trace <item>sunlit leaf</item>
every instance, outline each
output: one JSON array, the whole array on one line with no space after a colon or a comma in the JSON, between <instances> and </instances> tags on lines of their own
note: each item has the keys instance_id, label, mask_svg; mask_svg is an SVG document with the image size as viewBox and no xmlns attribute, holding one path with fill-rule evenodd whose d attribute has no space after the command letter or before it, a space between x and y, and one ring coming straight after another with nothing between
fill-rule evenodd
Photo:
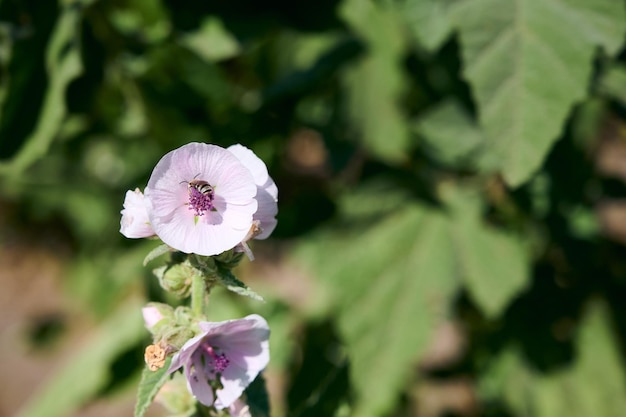
<instances>
[{"instance_id":1,"label":"sunlit leaf","mask_svg":"<svg viewBox=\"0 0 626 417\"><path fill-rule=\"evenodd\" d=\"M81 407L101 389L109 381L111 365L118 355L141 341L146 336L141 315L141 305L136 299L123 305L112 313L91 333L86 336L86 342L57 372L52 374L39 391L35 392L24 408L16 414L20 417L62 417L70 415Z\"/></svg>"},{"instance_id":2,"label":"sunlit leaf","mask_svg":"<svg viewBox=\"0 0 626 417\"><path fill-rule=\"evenodd\" d=\"M137 401L135 406L134 417L143 417L148 408L152 403L160 388L169 380L170 376L167 372L171 361L171 356L166 361L164 366L156 371L152 371L146 366L143 370L141 380L139 384L137 395Z\"/></svg>"},{"instance_id":3,"label":"sunlit leaf","mask_svg":"<svg viewBox=\"0 0 626 417\"><path fill-rule=\"evenodd\" d=\"M156 247L152 250L146 256L143 261L143 265L145 266L150 262L155 259L163 255L172 251L174 250L166 244L163 244Z\"/></svg>"},{"instance_id":4,"label":"sunlit leaf","mask_svg":"<svg viewBox=\"0 0 626 417\"><path fill-rule=\"evenodd\" d=\"M263 301L263 297L258 294L246 285L241 281L227 268L219 268L217 275L218 283L234 293L254 299L254 300Z\"/></svg>"},{"instance_id":5,"label":"sunlit leaf","mask_svg":"<svg viewBox=\"0 0 626 417\"><path fill-rule=\"evenodd\" d=\"M442 0L403 0L400 4L399 11L400 15L405 21L410 32L413 36L417 43L428 51L433 52L440 48L452 32L452 25L448 14L446 1Z\"/></svg>"},{"instance_id":6,"label":"sunlit leaf","mask_svg":"<svg viewBox=\"0 0 626 417\"><path fill-rule=\"evenodd\" d=\"M216 17L208 17L202 23L200 29L196 32L188 34L181 39L182 44L190 49L204 59L210 62L216 62L234 57L240 53L240 47L236 38L228 32L220 20Z\"/></svg>"},{"instance_id":7,"label":"sunlit leaf","mask_svg":"<svg viewBox=\"0 0 626 417\"><path fill-rule=\"evenodd\" d=\"M552 145L562 132L563 124L573 105L585 97L592 66L592 60L598 46L613 54L621 45L626 27L626 14L624 4L613 0L588 1L584 0L561 1L557 0L477 0L464 2L455 9L454 19L459 30L464 64L464 75L470 84L479 108L480 120L488 139L492 151L501 161L500 168L506 181L513 187L523 183L539 168Z\"/></svg>"}]
</instances>

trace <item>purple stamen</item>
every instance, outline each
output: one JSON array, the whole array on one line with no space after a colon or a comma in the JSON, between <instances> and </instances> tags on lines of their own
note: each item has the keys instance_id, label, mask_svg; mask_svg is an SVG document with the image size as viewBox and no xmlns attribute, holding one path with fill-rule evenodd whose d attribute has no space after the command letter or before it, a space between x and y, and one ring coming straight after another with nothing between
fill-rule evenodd
<instances>
[{"instance_id":1,"label":"purple stamen","mask_svg":"<svg viewBox=\"0 0 626 417\"><path fill-rule=\"evenodd\" d=\"M189 203L189 209L195 211L195 216L200 216L204 215L206 211L211 211L214 207L212 202L214 198L214 193L212 191L205 193L199 191L196 187L190 186L188 187Z\"/></svg>"},{"instance_id":2,"label":"purple stamen","mask_svg":"<svg viewBox=\"0 0 626 417\"><path fill-rule=\"evenodd\" d=\"M230 361L224 353L217 354L212 346L208 345L204 345L205 353L206 351L209 360L207 361L208 365L212 367L212 372L220 373L224 371L229 365Z\"/></svg>"}]
</instances>

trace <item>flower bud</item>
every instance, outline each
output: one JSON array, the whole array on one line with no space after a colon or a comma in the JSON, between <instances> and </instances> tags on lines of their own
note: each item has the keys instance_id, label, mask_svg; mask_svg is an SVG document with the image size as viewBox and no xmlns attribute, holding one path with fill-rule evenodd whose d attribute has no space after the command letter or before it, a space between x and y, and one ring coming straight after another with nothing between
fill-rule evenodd
<instances>
[{"instance_id":1,"label":"flower bud","mask_svg":"<svg viewBox=\"0 0 626 417\"><path fill-rule=\"evenodd\" d=\"M156 329L157 325L160 327L165 324L162 319L167 319L168 322L172 320L174 312L173 308L168 305L154 302L155 303L149 303L146 307L142 308L142 313L146 329L147 328L154 336Z\"/></svg>"},{"instance_id":2,"label":"flower bud","mask_svg":"<svg viewBox=\"0 0 626 417\"><path fill-rule=\"evenodd\" d=\"M181 298L189 296L191 289L191 285L193 274L200 273L196 269L185 263L181 264L176 264L163 269L157 268L154 272L159 279L160 285L167 291L172 293Z\"/></svg>"}]
</instances>

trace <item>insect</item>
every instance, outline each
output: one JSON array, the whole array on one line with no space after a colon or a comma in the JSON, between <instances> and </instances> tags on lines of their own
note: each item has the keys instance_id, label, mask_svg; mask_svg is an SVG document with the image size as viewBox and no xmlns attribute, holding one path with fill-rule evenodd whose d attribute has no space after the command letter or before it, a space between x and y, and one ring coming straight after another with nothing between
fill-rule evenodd
<instances>
[{"instance_id":1,"label":"insect","mask_svg":"<svg viewBox=\"0 0 626 417\"><path fill-rule=\"evenodd\" d=\"M188 182L186 181L181 181L181 184L185 182L188 186L188 193L191 194L191 190L194 189L200 193L204 195L209 195L213 193L214 189L208 182L201 180L195 178L201 174L197 174L194 179Z\"/></svg>"},{"instance_id":2,"label":"insect","mask_svg":"<svg viewBox=\"0 0 626 417\"><path fill-rule=\"evenodd\" d=\"M190 193L192 188L204 195L208 195L213 193L214 189L208 182L201 180L200 180L195 179L189 182L188 183L188 190Z\"/></svg>"}]
</instances>

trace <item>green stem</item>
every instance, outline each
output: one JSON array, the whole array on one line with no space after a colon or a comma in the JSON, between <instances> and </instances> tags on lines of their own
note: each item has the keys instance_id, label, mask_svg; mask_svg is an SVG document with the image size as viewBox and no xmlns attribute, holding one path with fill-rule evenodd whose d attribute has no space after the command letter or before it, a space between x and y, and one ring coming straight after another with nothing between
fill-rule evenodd
<instances>
[{"instance_id":1,"label":"green stem","mask_svg":"<svg viewBox=\"0 0 626 417\"><path fill-rule=\"evenodd\" d=\"M203 275L198 273L194 273L192 277L191 296L191 308L193 313L197 315L201 315L204 311L204 307L206 290L205 280Z\"/></svg>"}]
</instances>

